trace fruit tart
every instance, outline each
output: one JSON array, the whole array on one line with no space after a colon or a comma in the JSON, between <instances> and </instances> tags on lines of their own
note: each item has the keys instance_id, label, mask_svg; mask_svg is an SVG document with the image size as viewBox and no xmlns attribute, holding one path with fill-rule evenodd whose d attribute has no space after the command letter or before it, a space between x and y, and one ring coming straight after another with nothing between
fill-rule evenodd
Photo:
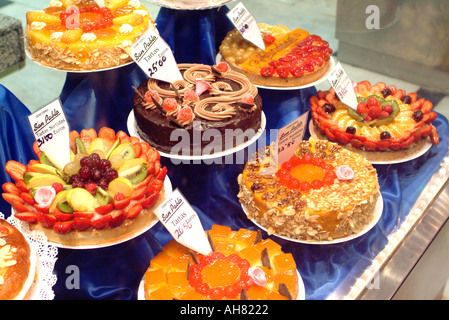
<instances>
[{"instance_id":1,"label":"fruit tart","mask_svg":"<svg viewBox=\"0 0 449 320\"><path fill-rule=\"evenodd\" d=\"M13 160L7 162L5 169L15 182L3 183L3 198L13 206L15 218L27 222L31 229L42 230L51 242L75 247L112 244L125 239L129 239L145 230L157 220L152 211L165 197L164 181L167 173L166 167L161 167L159 153L147 144L134 137L130 137L123 131L116 132L110 128L104 127L97 132L93 129L84 129L79 133L75 131L70 131L70 145L71 161L61 169L53 164L49 155L39 149L35 143L34 150L39 160L31 160L25 165Z\"/></svg>"},{"instance_id":2,"label":"fruit tart","mask_svg":"<svg viewBox=\"0 0 449 320\"><path fill-rule=\"evenodd\" d=\"M152 259L144 277L144 286L145 300L170 300L174 299L191 300L220 300L230 299L253 300L278 300L297 299L299 290L299 279L294 259L290 253L284 253L280 245L270 239L262 240L260 232L244 229L234 231L228 226L214 225L207 233L213 252L207 255L195 253L173 240L164 245L163 250Z\"/></svg>"},{"instance_id":3,"label":"fruit tart","mask_svg":"<svg viewBox=\"0 0 449 320\"><path fill-rule=\"evenodd\" d=\"M0 219L0 300L26 300L31 298L32 291L36 273L36 258L33 257L34 254L25 238L21 232L5 220Z\"/></svg>"},{"instance_id":4,"label":"fruit tart","mask_svg":"<svg viewBox=\"0 0 449 320\"><path fill-rule=\"evenodd\" d=\"M278 25L274 26L260 23L258 25L263 37L265 45L265 51L245 39L237 30L230 31L222 42L219 48L223 59L235 70L244 74L255 85L278 87L293 87L307 85L323 77L329 68L331 55L333 51L329 46L328 42L316 35L312 35L307 31L300 29L289 30L286 26Z\"/></svg>"},{"instance_id":5,"label":"fruit tart","mask_svg":"<svg viewBox=\"0 0 449 320\"><path fill-rule=\"evenodd\" d=\"M295 153L287 162L278 167L271 147L267 147L265 153L261 152L257 153L250 158L238 180L240 190L238 197L248 216L260 225L267 229L268 233L296 240L307 242L325 242L359 233L372 221L376 213L376 204L380 194L376 169L364 157L345 149L337 144L323 140L301 141Z\"/></svg>"},{"instance_id":6,"label":"fruit tart","mask_svg":"<svg viewBox=\"0 0 449 320\"><path fill-rule=\"evenodd\" d=\"M137 0L105 0L105 7L99 7L94 0L62 0L60 1L50 1L49 7L43 10L27 12L26 39L26 47L31 59L45 66L68 71L80 71L99 70L119 66L133 61L130 55L132 45L150 28L154 28L154 22L146 8Z\"/></svg>"},{"instance_id":7,"label":"fruit tart","mask_svg":"<svg viewBox=\"0 0 449 320\"><path fill-rule=\"evenodd\" d=\"M358 102L357 111L340 102L332 87L329 91L318 91L317 95L310 98L313 125L318 138L326 138L363 155L371 161L388 160L399 160L422 148L429 138L432 144L438 145L439 141L438 133L432 123L437 117L437 113L432 111L433 103L423 98L418 98L417 93L407 93L393 85L388 86L382 82L373 85L367 81L362 81L354 86Z\"/></svg>"}]
</instances>

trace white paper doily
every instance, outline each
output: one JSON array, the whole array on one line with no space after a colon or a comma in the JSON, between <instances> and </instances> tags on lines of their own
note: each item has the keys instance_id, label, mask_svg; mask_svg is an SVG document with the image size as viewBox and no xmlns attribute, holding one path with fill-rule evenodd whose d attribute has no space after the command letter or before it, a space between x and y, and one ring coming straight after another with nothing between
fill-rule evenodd
<instances>
[{"instance_id":1,"label":"white paper doily","mask_svg":"<svg viewBox=\"0 0 449 320\"><path fill-rule=\"evenodd\" d=\"M37 253L38 257L37 262L38 263L37 270L38 275L36 285L31 296L30 300L53 300L54 296L53 287L58 279L53 273L55 263L57 259L58 250L55 246L48 244L47 239L42 232L30 231L28 224L20 221L11 216L5 220L9 223L20 231L21 231L24 236L30 245L32 252ZM4 215L0 211L0 219L4 219Z\"/></svg>"}]
</instances>

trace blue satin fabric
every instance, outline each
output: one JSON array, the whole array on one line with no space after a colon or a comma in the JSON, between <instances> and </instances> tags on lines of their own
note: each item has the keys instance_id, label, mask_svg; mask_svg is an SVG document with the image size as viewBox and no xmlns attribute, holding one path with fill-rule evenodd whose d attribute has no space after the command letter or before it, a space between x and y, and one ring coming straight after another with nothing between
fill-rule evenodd
<instances>
[{"instance_id":1,"label":"blue satin fabric","mask_svg":"<svg viewBox=\"0 0 449 320\"><path fill-rule=\"evenodd\" d=\"M305 285L307 299L324 299L335 292L348 289L387 243L387 236L399 227L433 173L437 171L448 149L449 126L446 118L440 115L435 123L441 138L440 143L418 159L402 164L376 166L384 202L384 211L380 222L368 233L354 240L342 244L323 245L298 244L272 236L271 238L281 244L285 251L293 253ZM55 299L136 299L138 286L150 261L172 237L159 222L146 233L132 240L106 248L78 250L60 249L55 268L58 280L54 287ZM135 64L126 67L95 73L69 73L61 95L65 113L71 128L79 131L84 128L108 126L116 130L126 130L126 120L131 109L133 92L131 86L137 86L147 78ZM237 198L238 190L237 177L242 171L248 155L246 153L244 160L233 164L225 164L226 159L222 157L222 163L204 164L173 164L171 160L162 158L162 164L168 167L168 175L174 187L179 188L197 212L206 231L214 224L222 224L237 229L242 227L257 230L256 226L245 217ZM213 63L217 49L217 43L224 37L214 32L211 26L218 28L217 21L227 21L224 15L226 8L199 11L179 11L162 8L157 20L159 29L163 37L174 49L178 62ZM32 148L33 137L26 116L30 111L5 88L0 87L1 127L0 165L3 169L7 160L12 159L25 163L35 157ZM267 118L266 137L270 141L269 130L280 128L310 109L308 98L316 93L315 87L306 89L283 91L260 89L265 114ZM8 217L11 208L7 203L0 202L2 212ZM9 180L7 174L0 169L1 184ZM198 42L203 43L191 50L190 44ZM79 279L73 270L80 270ZM79 281L80 288L72 288ZM260 145L268 142L261 138Z\"/></svg>"}]
</instances>

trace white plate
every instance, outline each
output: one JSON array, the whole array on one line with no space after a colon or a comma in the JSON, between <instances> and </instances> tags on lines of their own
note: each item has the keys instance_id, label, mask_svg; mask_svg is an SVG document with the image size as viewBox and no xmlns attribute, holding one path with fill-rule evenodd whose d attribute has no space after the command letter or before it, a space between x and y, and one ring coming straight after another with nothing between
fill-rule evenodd
<instances>
[{"instance_id":1,"label":"white plate","mask_svg":"<svg viewBox=\"0 0 449 320\"><path fill-rule=\"evenodd\" d=\"M298 243L307 244L313 244L324 245L340 243L349 241L357 238L363 235L369 231L377 224L380 219L382 215L383 209L383 199L380 193L375 206L374 216L371 222L367 225L358 233L349 235L345 237L335 239L331 241L310 241L295 239L275 234L272 235L289 241ZM267 231L267 229L259 224L253 219L249 219L262 230ZM244 206L242 205L243 210L248 217L248 212Z\"/></svg>"},{"instance_id":2,"label":"white plate","mask_svg":"<svg viewBox=\"0 0 449 320\"><path fill-rule=\"evenodd\" d=\"M149 2L154 4L160 6L172 9L185 10L201 10L214 8L219 7L236 0L211 0L207 1L195 0L188 1L190 0L148 0Z\"/></svg>"},{"instance_id":3,"label":"white plate","mask_svg":"<svg viewBox=\"0 0 449 320\"><path fill-rule=\"evenodd\" d=\"M297 270L298 282L298 293L296 299L297 300L305 300L305 288L303 280L301 276ZM145 276L143 276L138 288L138 300L145 300L144 281Z\"/></svg>"},{"instance_id":4,"label":"white plate","mask_svg":"<svg viewBox=\"0 0 449 320\"><path fill-rule=\"evenodd\" d=\"M258 88L264 89L279 90L298 90L316 86L317 85L327 80L327 77L333 69L335 65L335 63L334 59L331 55L329 62L330 60L330 65L328 71L319 79L311 83L299 86L281 87L270 86L266 86L255 84L254 85ZM216 57L216 64L217 64L224 61L222 57L221 53L218 53Z\"/></svg>"},{"instance_id":5,"label":"white plate","mask_svg":"<svg viewBox=\"0 0 449 320\"><path fill-rule=\"evenodd\" d=\"M156 225L159 221L156 215L154 215L154 219L150 221L148 225L147 225L136 233L132 233L132 234L121 237L117 241L108 242L104 244L92 245L83 245L79 246L67 245L55 242L49 241L47 243L56 247L66 249L94 249L103 248L123 243L139 236L149 230ZM164 182L164 186L165 196L167 197L171 194L173 190L172 185L170 180L167 175ZM12 216L14 216L14 210L12 207ZM13 218L17 220L17 218Z\"/></svg>"},{"instance_id":6,"label":"white plate","mask_svg":"<svg viewBox=\"0 0 449 320\"><path fill-rule=\"evenodd\" d=\"M376 152L376 157L374 157L374 154L370 157L371 152L367 151L351 149L351 151L359 154L365 157L369 161L373 164L395 164L407 162L415 159L425 154L432 146L432 142L426 141L420 148L413 151L409 153L401 150L396 151L397 153L397 159L383 160L379 160L377 156L378 156L380 152ZM318 135L313 124L313 118L309 123L309 132L311 136L316 138L321 139Z\"/></svg>"},{"instance_id":7,"label":"white plate","mask_svg":"<svg viewBox=\"0 0 449 320\"><path fill-rule=\"evenodd\" d=\"M261 114L261 126L254 136L246 142L235 147L224 151L212 154L202 155L192 155L194 156L186 155L174 155L167 153L162 152L158 150L161 156L162 157L174 159L179 160L203 160L219 158L225 156L230 155L242 150L253 143L257 141L262 134L265 129L266 125L266 119L263 111ZM134 136L139 138L144 141L140 136L137 131L135 119L134 114L134 110L131 110L127 120L127 128L130 136Z\"/></svg>"},{"instance_id":8,"label":"white plate","mask_svg":"<svg viewBox=\"0 0 449 320\"><path fill-rule=\"evenodd\" d=\"M131 64L135 61L131 61L127 63L117 66L100 69L84 70L77 70L61 69L48 66L45 65L34 59L27 49L25 49L25 50L27 57L35 63L41 66L51 70L66 72L75 73L89 73L94 72L107 71L117 69Z\"/></svg>"}]
</instances>

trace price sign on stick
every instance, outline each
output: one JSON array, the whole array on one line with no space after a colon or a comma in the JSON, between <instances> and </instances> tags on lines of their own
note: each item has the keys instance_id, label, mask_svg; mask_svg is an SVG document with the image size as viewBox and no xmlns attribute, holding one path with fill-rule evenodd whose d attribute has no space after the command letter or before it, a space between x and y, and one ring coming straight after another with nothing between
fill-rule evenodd
<instances>
[{"instance_id":1,"label":"price sign on stick","mask_svg":"<svg viewBox=\"0 0 449 320\"><path fill-rule=\"evenodd\" d=\"M265 45L263 39L256 21L254 18L244 5L240 1L234 8L227 13L227 16L237 29L244 38L263 50L265 49Z\"/></svg>"},{"instance_id":2,"label":"price sign on stick","mask_svg":"<svg viewBox=\"0 0 449 320\"><path fill-rule=\"evenodd\" d=\"M177 242L199 253L206 255L212 252L212 249L197 214L190 205L178 189L175 189L169 198L164 201L154 212L159 219L171 234Z\"/></svg>"},{"instance_id":3,"label":"price sign on stick","mask_svg":"<svg viewBox=\"0 0 449 320\"><path fill-rule=\"evenodd\" d=\"M327 78L332 87L334 88L337 95L342 102L347 105L352 109L357 110L357 99L352 84L352 82L339 62L335 66L333 70L328 74Z\"/></svg>"},{"instance_id":4,"label":"price sign on stick","mask_svg":"<svg viewBox=\"0 0 449 320\"><path fill-rule=\"evenodd\" d=\"M278 165L281 165L292 157L300 142L303 138L305 133L306 126L309 112L307 112L298 118L282 128L278 132L277 140L278 156Z\"/></svg>"},{"instance_id":5,"label":"price sign on stick","mask_svg":"<svg viewBox=\"0 0 449 320\"><path fill-rule=\"evenodd\" d=\"M46 155L50 162L55 165L58 169L63 170L64 167L70 160L69 131L69 126L62 109L62 105L59 98L48 105L28 116L28 118L38 146Z\"/></svg>"},{"instance_id":6,"label":"price sign on stick","mask_svg":"<svg viewBox=\"0 0 449 320\"><path fill-rule=\"evenodd\" d=\"M132 46L132 52L131 56L139 66L149 77L166 82L171 83L180 80L184 80L178 68L177 64L170 47L159 35L156 30L150 29Z\"/></svg>"}]
</instances>

